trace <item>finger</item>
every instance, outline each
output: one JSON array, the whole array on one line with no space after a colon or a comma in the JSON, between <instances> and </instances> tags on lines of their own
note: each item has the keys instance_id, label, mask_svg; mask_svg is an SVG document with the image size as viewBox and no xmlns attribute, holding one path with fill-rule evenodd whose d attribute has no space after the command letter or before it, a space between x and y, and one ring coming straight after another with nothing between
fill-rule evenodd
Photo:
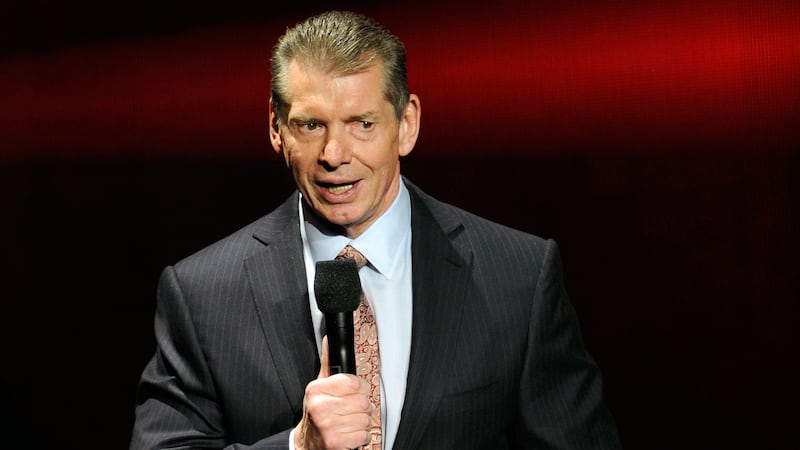
<instances>
[{"instance_id":1,"label":"finger","mask_svg":"<svg viewBox=\"0 0 800 450\"><path fill-rule=\"evenodd\" d=\"M332 403L332 411L336 414L342 417L354 415L356 416L363 415L370 416L374 407L370 401L368 396L360 393L356 393L352 394L348 394L337 398L338 401ZM369 427L369 421L368 419L366 426Z\"/></svg>"},{"instance_id":2,"label":"finger","mask_svg":"<svg viewBox=\"0 0 800 450\"><path fill-rule=\"evenodd\" d=\"M370 442L370 434L368 431L360 430L355 432L338 433L327 439L323 439L326 448L359 449Z\"/></svg>"},{"instance_id":3,"label":"finger","mask_svg":"<svg viewBox=\"0 0 800 450\"><path fill-rule=\"evenodd\" d=\"M368 398L369 392L369 387L365 389L362 384L363 380L356 376L342 373L331 375L326 378L322 378L323 371L321 368L319 378L309 383L306 388L306 396L321 396L344 399L351 397L361 397Z\"/></svg>"},{"instance_id":4,"label":"finger","mask_svg":"<svg viewBox=\"0 0 800 450\"><path fill-rule=\"evenodd\" d=\"M348 414L342 415L337 412L331 412L326 415L313 416L312 422L323 438L327 448L356 448L365 443L369 440L369 435L372 424L372 419L370 414L364 413Z\"/></svg>"},{"instance_id":5,"label":"finger","mask_svg":"<svg viewBox=\"0 0 800 450\"><path fill-rule=\"evenodd\" d=\"M328 340L326 334L322 339L322 352L320 361L321 361L320 371L318 375L318 379L326 378L330 376L329 365L329 361Z\"/></svg>"}]
</instances>

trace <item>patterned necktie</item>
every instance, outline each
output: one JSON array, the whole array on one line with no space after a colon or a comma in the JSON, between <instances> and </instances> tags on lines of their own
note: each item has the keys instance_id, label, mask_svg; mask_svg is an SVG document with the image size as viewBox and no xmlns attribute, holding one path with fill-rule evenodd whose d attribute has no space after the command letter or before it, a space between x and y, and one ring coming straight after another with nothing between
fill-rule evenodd
<instances>
[{"instance_id":1,"label":"patterned necktie","mask_svg":"<svg viewBox=\"0 0 800 450\"><path fill-rule=\"evenodd\" d=\"M354 313L355 350L356 356L357 374L370 384L370 400L374 407L372 419L371 442L360 448L366 450L380 450L382 446L380 394L380 360L379 355L377 327L373 313L362 290L360 305ZM344 258L354 259L359 270L367 263L366 258L352 246L348 245L338 254L337 259Z\"/></svg>"}]
</instances>

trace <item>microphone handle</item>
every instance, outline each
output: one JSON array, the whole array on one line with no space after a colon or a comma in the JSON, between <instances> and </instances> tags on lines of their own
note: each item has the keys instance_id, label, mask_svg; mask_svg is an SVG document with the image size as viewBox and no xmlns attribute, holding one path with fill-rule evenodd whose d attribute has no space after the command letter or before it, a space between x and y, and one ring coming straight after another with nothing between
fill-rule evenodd
<instances>
[{"instance_id":1,"label":"microphone handle","mask_svg":"<svg viewBox=\"0 0 800 450\"><path fill-rule=\"evenodd\" d=\"M356 369L354 343L354 335L353 312L340 312L336 313L330 313L325 315L326 323L326 332L328 337L329 355L329 367L331 375L339 373L343 373L356 374Z\"/></svg>"}]
</instances>

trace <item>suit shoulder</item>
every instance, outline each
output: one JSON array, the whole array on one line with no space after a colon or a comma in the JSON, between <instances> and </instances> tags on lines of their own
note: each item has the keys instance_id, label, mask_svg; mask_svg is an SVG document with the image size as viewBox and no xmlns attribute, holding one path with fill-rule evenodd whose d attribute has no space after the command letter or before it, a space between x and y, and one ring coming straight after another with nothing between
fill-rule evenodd
<instances>
[{"instance_id":1,"label":"suit shoulder","mask_svg":"<svg viewBox=\"0 0 800 450\"><path fill-rule=\"evenodd\" d=\"M450 205L455 211L455 212L467 226L465 232L474 234L503 236L528 241L534 244L544 244L547 239L491 220L454 206Z\"/></svg>"},{"instance_id":2,"label":"suit shoulder","mask_svg":"<svg viewBox=\"0 0 800 450\"><path fill-rule=\"evenodd\" d=\"M268 214L239 229L177 262L174 266L179 273L204 272L211 270L216 271L242 264L244 260L265 244L274 234L284 230L297 220L297 195L292 195L287 201Z\"/></svg>"},{"instance_id":3,"label":"suit shoulder","mask_svg":"<svg viewBox=\"0 0 800 450\"><path fill-rule=\"evenodd\" d=\"M543 252L548 244L548 239L498 223L458 207L434 198L417 189L415 191L421 201L446 233L450 235L458 235L459 240L466 241L477 245L489 247L504 247L532 249Z\"/></svg>"}]
</instances>

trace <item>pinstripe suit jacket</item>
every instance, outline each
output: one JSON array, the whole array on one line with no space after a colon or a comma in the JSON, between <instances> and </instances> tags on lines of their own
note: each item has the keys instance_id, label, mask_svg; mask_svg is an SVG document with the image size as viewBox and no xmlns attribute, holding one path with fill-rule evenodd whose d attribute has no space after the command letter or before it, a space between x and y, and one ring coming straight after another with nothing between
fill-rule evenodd
<instances>
[{"instance_id":1,"label":"pinstripe suit jacket","mask_svg":"<svg viewBox=\"0 0 800 450\"><path fill-rule=\"evenodd\" d=\"M556 243L503 227L437 201L406 181L412 200L413 315L412 344L405 402L394 449L602 449L619 447L613 420L602 403L601 384L597 367L584 350L576 319L564 289ZM159 286L155 326L157 351L141 377L131 448L287 448L289 430L300 420L305 385L317 376L320 365L311 323L295 193L281 207L253 224L164 270Z\"/></svg>"}]
</instances>

